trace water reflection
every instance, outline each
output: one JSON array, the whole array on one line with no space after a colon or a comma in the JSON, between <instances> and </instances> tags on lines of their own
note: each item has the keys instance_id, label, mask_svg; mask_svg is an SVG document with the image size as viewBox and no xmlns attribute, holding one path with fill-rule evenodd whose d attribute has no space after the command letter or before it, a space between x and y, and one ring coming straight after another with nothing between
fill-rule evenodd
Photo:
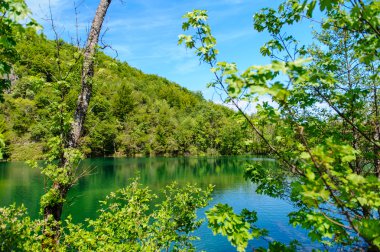
<instances>
[{"instance_id":1,"label":"water reflection","mask_svg":"<svg viewBox=\"0 0 380 252\"><path fill-rule=\"evenodd\" d=\"M72 215L74 221L78 222L88 218L93 218L97 215L96 210L99 206L98 202L109 193L127 185L130 179L138 173L141 178L141 183L150 187L153 192L157 193L167 185L176 180L179 184L196 183L203 188L210 184L215 184L214 198L210 205L218 203L227 203L233 206L237 212L244 208L257 210L259 219L258 226L268 229L270 233L269 239L275 239L286 243L293 239L298 239L306 244L310 244L304 232L289 226L287 215L293 208L287 202L254 193L255 185L243 180L244 165L251 162L261 162L269 169L273 169L276 164L272 159L245 157L217 157L215 158L114 158L88 159L83 161L81 169L92 169L92 175L80 179L78 183L69 193L69 201L64 210L64 216ZM23 203L33 217L37 217L39 210L39 198L44 192L44 180L39 171L30 168L21 162L0 163L0 206L8 205L14 202ZM203 239L196 244L198 249L204 249L208 251L234 251L225 238L220 236L216 237L203 225L197 234ZM265 240L250 242L250 249L259 246L265 246ZM204 215L204 210L200 210L200 215Z\"/></svg>"}]
</instances>

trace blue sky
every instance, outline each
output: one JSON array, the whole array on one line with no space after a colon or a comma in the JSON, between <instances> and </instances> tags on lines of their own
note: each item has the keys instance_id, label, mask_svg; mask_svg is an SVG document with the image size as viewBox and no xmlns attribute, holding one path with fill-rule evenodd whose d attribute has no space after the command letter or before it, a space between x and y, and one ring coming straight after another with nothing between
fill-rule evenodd
<instances>
[{"instance_id":1,"label":"blue sky","mask_svg":"<svg viewBox=\"0 0 380 252\"><path fill-rule=\"evenodd\" d=\"M200 64L194 53L177 44L178 35L182 33L181 27L183 14L194 9L208 9L210 22L214 35L217 39L220 52L219 61L236 62L241 70L249 66L269 63L270 59L262 57L259 53L260 46L270 38L264 33L258 33L253 29L252 20L253 14L264 7L276 7L281 1L273 0L269 1L261 0L195 0L191 1L181 0L177 1L169 0L113 0L107 15L103 28L108 30L103 39L117 51L119 60L124 61L146 73L156 74L164 77L194 91L201 91L206 99L211 99L218 102L219 98L213 89L206 88L207 83L212 82L212 76L207 66ZM50 4L59 35L66 40L76 37L76 17L74 9L74 0L50 0ZM82 34L82 41L86 40L84 35L90 25L99 0L75 0L78 7L78 18L79 34ZM49 15L49 0L25 0L33 12L33 16L44 26L44 33L52 38L51 26L46 19ZM305 41L309 41L311 37L310 28L310 22L304 22L291 30L297 34ZM113 52L109 52L110 56L114 56Z\"/></svg>"}]
</instances>

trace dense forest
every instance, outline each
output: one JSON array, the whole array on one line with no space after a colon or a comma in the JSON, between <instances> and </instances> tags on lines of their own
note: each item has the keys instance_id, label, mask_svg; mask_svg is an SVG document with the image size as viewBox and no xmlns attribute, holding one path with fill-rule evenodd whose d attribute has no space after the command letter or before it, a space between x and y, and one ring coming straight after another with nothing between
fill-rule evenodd
<instances>
[{"instance_id":1,"label":"dense forest","mask_svg":"<svg viewBox=\"0 0 380 252\"><path fill-rule=\"evenodd\" d=\"M0 8L4 14L0 19L1 32L0 72L5 77L0 83L1 94L0 153L11 160L42 157L43 162L29 161L29 165L40 170L46 182L40 201L40 219L31 219L24 206L11 205L0 209L0 250L14 251L195 251L193 233L203 223L197 216L197 209L206 207L212 197L213 187L171 184L162 189L162 201L155 205L157 194L134 178L126 187L110 193L100 203L99 216L75 224L72 217L63 218L64 207L70 207L69 192L86 173L79 168L85 156L124 155L207 155L267 152L272 165L250 159L244 172L245 179L252 182L255 192L286 201L293 209L288 215L290 224L304 229L310 238L328 250L380 252L380 105L379 89L380 1L342 0L338 1L284 0L275 8L265 7L253 15L253 27L257 32L268 35L270 39L259 49L262 56L271 58L269 65L253 65L241 71L236 63L220 61L217 41L208 22L207 10L195 10L185 13L179 43L193 51L200 61L210 67L215 80L209 85L223 91L227 102L233 103L238 112L207 101L198 93L191 92L160 77L145 74L102 53L98 45L103 22L112 0L100 0L84 47L68 44L57 36L51 41L32 30L33 22L25 26L18 21L31 15L23 0L0 0ZM256 209L243 209L235 214L233 207L221 202L204 211L212 233L224 235L238 251L245 251L251 239L266 239L266 246L252 249L256 251L301 251L301 241L293 240L286 244L268 238L268 230L256 225L258 218ZM305 19L316 24L312 45L303 45L290 31ZM255 115L248 114L240 107L241 101L258 101ZM277 215L276 209L268 209L271 214ZM271 104L263 99L270 97Z\"/></svg>"},{"instance_id":2,"label":"dense forest","mask_svg":"<svg viewBox=\"0 0 380 252\"><path fill-rule=\"evenodd\" d=\"M259 140L253 145L251 130L242 124L236 124L237 113L226 107L205 100L200 92L192 92L164 78L154 75L148 75L99 51L96 60L96 71L94 79L94 92L85 126L84 136L81 141L81 149L88 157L115 155L119 156L186 155L232 155L264 152L266 148L260 147ZM77 71L79 58L76 47L62 41L50 41L42 34L38 35L35 31L29 30L23 40L17 44L20 59L14 67L11 85L4 96L5 101L0 104L0 134L4 135L5 143L4 158L12 160L40 159L47 148L48 140L61 129L51 126L52 103L59 103L62 98L67 105L66 112L69 117L74 111L79 90L80 71ZM55 82L63 71L68 77L65 82ZM62 94L57 93L52 85L61 85Z\"/></svg>"}]
</instances>

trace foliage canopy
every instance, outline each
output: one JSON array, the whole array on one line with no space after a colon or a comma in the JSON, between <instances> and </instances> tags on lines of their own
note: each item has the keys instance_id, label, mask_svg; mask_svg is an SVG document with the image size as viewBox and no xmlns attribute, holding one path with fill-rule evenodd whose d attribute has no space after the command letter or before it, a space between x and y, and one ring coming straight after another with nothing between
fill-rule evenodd
<instances>
[{"instance_id":1,"label":"foliage canopy","mask_svg":"<svg viewBox=\"0 0 380 252\"><path fill-rule=\"evenodd\" d=\"M227 95L227 101L235 104L252 129L265 143L291 177L290 181L285 179L278 180L278 175L265 176L265 168L257 166L250 166L245 174L247 178L258 184L258 192L277 197L283 197L291 200L298 209L289 215L290 223L301 226L309 231L309 237L330 246L365 247L369 250L380 251L380 159L378 91L379 85L379 24L380 6L378 1L307 1L289 0L281 3L277 9L266 8L254 15L254 28L260 32L266 32L273 38L262 46L260 51L263 56L269 56L273 59L270 64L263 66L252 66L240 73L236 64L217 61L216 41L207 22L207 11L197 10L185 14L184 30L195 29L194 35L180 35L179 42L192 49L201 60L209 65L215 76L215 81L212 85L223 89ZM317 6L323 17L319 28L315 33L315 43L310 46L301 46L294 36L284 33L284 28L306 19L312 19ZM257 105L257 114L253 116L246 115L239 107L241 97L251 100L266 95L272 97L272 103L264 102ZM262 125L274 125L273 137L269 137L261 129ZM225 234L230 239L242 229ZM246 246L246 241L242 240L237 246ZM218 230L219 225L213 225L214 230Z\"/></svg>"}]
</instances>

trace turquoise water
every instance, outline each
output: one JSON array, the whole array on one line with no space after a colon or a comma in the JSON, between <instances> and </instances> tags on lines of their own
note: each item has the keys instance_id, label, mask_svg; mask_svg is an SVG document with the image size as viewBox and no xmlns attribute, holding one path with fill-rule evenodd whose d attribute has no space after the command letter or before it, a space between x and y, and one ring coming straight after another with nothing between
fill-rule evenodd
<instances>
[{"instance_id":1,"label":"turquoise water","mask_svg":"<svg viewBox=\"0 0 380 252\"><path fill-rule=\"evenodd\" d=\"M288 224L287 214L293 210L292 205L284 200L276 199L263 195L255 194L255 185L244 180L243 175L245 164L252 162L263 162L268 169L273 168L275 164L273 160L264 158L242 157L215 157L211 158L111 158L91 159L83 160L82 169L90 170L91 174L80 179L78 183L69 193L69 202L64 210L64 216L72 215L75 222L82 221L86 218L94 218L99 205L98 201L104 198L109 193L127 185L130 178L134 177L139 174L142 184L147 185L156 193L175 180L180 184L195 183L204 188L209 184L214 184L215 188L212 201L210 206L220 203L228 203L238 212L244 208L257 211L258 219L257 226L268 229L269 235L264 239L250 241L247 251L251 251L257 246L266 246L268 240L276 240L287 243L295 238L303 244L302 251L310 251L315 245L310 242L305 232L298 228L294 228ZM19 204L23 203L33 217L38 217L39 205L39 198L43 194L46 183L38 170L31 169L22 162L12 162L8 163L0 163L0 206L5 206L15 202ZM194 242L198 250L215 251L235 251L226 238L219 236L213 236L212 232L204 224L196 233L202 240ZM199 216L203 218L205 209L199 210Z\"/></svg>"}]
</instances>

